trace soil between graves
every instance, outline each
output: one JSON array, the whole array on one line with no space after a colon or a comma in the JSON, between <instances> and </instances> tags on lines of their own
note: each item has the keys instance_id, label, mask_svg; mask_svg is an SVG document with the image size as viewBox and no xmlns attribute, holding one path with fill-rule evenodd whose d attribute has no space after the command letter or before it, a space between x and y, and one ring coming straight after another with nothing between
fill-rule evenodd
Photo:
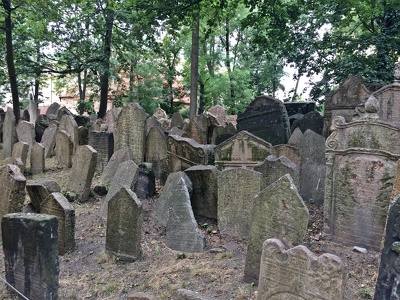
<instances>
[{"instance_id":1,"label":"soil between graves","mask_svg":"<svg viewBox=\"0 0 400 300\"><path fill-rule=\"evenodd\" d=\"M198 223L206 238L206 250L202 253L182 253L172 250L165 246L165 235L152 225L152 212L158 197L158 193L153 198L143 199L144 219L141 244L143 255L142 260L132 263L123 263L105 254L105 242L106 222L98 214L102 197L92 195L87 203L74 203L76 219L76 251L60 257L59 299L127 299L130 294L137 292L145 292L152 293L160 299L174 299L174 292L180 288L190 289L214 299L256 299L257 289L254 285L242 281L247 245L247 240L240 240L220 235L215 220L197 219ZM353 252L351 247L345 247L322 239L323 219L323 205L307 204L310 215L308 231L303 244L318 255L328 252L339 256L345 264L347 283L345 299L372 299L379 265L380 254L370 250L365 254ZM63 189L70 171L57 168L53 159L46 159L46 173L34 176L26 175L27 180L51 179L57 181ZM16 299L15 295L10 294L1 282L0 287L0 299ZM2 249L0 249L0 265L1 277L5 278L4 257ZM27 196L26 203L30 202Z\"/></svg>"}]
</instances>

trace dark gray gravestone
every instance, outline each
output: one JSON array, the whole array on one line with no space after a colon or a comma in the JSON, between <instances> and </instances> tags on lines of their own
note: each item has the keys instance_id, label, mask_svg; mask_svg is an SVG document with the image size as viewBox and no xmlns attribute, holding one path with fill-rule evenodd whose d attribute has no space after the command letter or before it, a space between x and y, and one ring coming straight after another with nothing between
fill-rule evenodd
<instances>
[{"instance_id":1,"label":"dark gray gravestone","mask_svg":"<svg viewBox=\"0 0 400 300\"><path fill-rule=\"evenodd\" d=\"M45 168L45 149L40 143L34 142L32 146L31 153L30 162L31 166L30 170L33 175L43 173Z\"/></svg>"},{"instance_id":2,"label":"dark gray gravestone","mask_svg":"<svg viewBox=\"0 0 400 300\"><path fill-rule=\"evenodd\" d=\"M55 152L56 156L57 164L63 168L68 168L72 167L72 158L74 150L74 145L71 139L69 134L66 131L62 130L58 130L56 133L56 148Z\"/></svg>"},{"instance_id":3,"label":"dark gray gravestone","mask_svg":"<svg viewBox=\"0 0 400 300\"><path fill-rule=\"evenodd\" d=\"M89 131L86 127L82 126L79 126L78 129L78 145L87 145L89 141Z\"/></svg>"},{"instance_id":4,"label":"dark gray gravestone","mask_svg":"<svg viewBox=\"0 0 400 300\"><path fill-rule=\"evenodd\" d=\"M58 234L57 218L54 216L39 214L32 214L14 213L6 215L2 218L3 248L5 259L6 280L27 298L38 300L58 300L58 289L59 263L57 246Z\"/></svg>"},{"instance_id":5,"label":"dark gray gravestone","mask_svg":"<svg viewBox=\"0 0 400 300\"><path fill-rule=\"evenodd\" d=\"M54 156L55 152L55 148L56 134L58 129L56 125L53 124L46 128L44 132L41 140L41 144L45 147L45 157L48 158Z\"/></svg>"},{"instance_id":6,"label":"dark gray gravestone","mask_svg":"<svg viewBox=\"0 0 400 300\"><path fill-rule=\"evenodd\" d=\"M45 120L43 115L39 115L36 121L35 126L35 141L37 142L41 142L44 132L49 126L47 120Z\"/></svg>"},{"instance_id":7,"label":"dark gray gravestone","mask_svg":"<svg viewBox=\"0 0 400 300\"><path fill-rule=\"evenodd\" d=\"M155 176L152 167L153 166L149 163L143 163L138 166L139 170L134 188L134 191L139 198L141 199L153 196L155 192L156 187L155 182Z\"/></svg>"},{"instance_id":8,"label":"dark gray gravestone","mask_svg":"<svg viewBox=\"0 0 400 300\"><path fill-rule=\"evenodd\" d=\"M3 109L1 107L0 109L0 143L3 143L3 126L5 117L5 113Z\"/></svg>"},{"instance_id":9,"label":"dark gray gravestone","mask_svg":"<svg viewBox=\"0 0 400 300\"><path fill-rule=\"evenodd\" d=\"M380 263L379 271L375 289L374 300L391 300L400 299L400 195L398 195L391 204L389 209L389 213L386 225L386 229Z\"/></svg>"},{"instance_id":10,"label":"dark gray gravestone","mask_svg":"<svg viewBox=\"0 0 400 300\"><path fill-rule=\"evenodd\" d=\"M12 157L12 153L14 144L18 141L16 130L15 117L12 109L8 107L5 117L3 125L3 152L4 158Z\"/></svg>"},{"instance_id":11,"label":"dark gray gravestone","mask_svg":"<svg viewBox=\"0 0 400 300\"><path fill-rule=\"evenodd\" d=\"M316 111L313 111L308 113L300 120L296 120L291 127L291 132L293 133L296 128L300 128L300 130L304 133L309 129L317 133L318 134L322 135L323 131L323 117L320 113Z\"/></svg>"},{"instance_id":12,"label":"dark gray gravestone","mask_svg":"<svg viewBox=\"0 0 400 300\"><path fill-rule=\"evenodd\" d=\"M26 184L26 189L30 198L31 202L33 206L36 210L36 212L40 212L40 205L51 193L56 192L60 192L61 190L60 186L55 181L49 180L41 180L37 181L31 181Z\"/></svg>"},{"instance_id":13,"label":"dark gray gravestone","mask_svg":"<svg viewBox=\"0 0 400 300\"><path fill-rule=\"evenodd\" d=\"M74 250L75 246L75 211L72 205L64 195L59 192L54 192L49 195L45 200L41 202L40 209L41 214L55 215L58 219L58 249L59 255L63 255Z\"/></svg>"},{"instance_id":14,"label":"dark gray gravestone","mask_svg":"<svg viewBox=\"0 0 400 300\"><path fill-rule=\"evenodd\" d=\"M57 118L57 115L60 108L60 104L56 102L53 102L49 107L46 112L46 116L50 118L51 119Z\"/></svg>"},{"instance_id":15,"label":"dark gray gravestone","mask_svg":"<svg viewBox=\"0 0 400 300\"><path fill-rule=\"evenodd\" d=\"M194 214L200 216L217 220L218 192L218 169L214 166L194 166L185 170L185 172L188 176L192 182L193 190L191 197L191 203Z\"/></svg>"},{"instance_id":16,"label":"dark gray gravestone","mask_svg":"<svg viewBox=\"0 0 400 300\"><path fill-rule=\"evenodd\" d=\"M140 245L142 221L142 204L134 192L127 187L120 187L120 188L109 201L108 206L107 221L106 244L106 251L117 257L121 260L130 261L137 261L141 256L141 249Z\"/></svg>"},{"instance_id":17,"label":"dark gray gravestone","mask_svg":"<svg viewBox=\"0 0 400 300\"><path fill-rule=\"evenodd\" d=\"M98 155L97 160L96 170L100 175L104 169L111 157L114 151L114 140L112 132L100 131L89 131L89 145L93 147L97 151Z\"/></svg>"}]
</instances>

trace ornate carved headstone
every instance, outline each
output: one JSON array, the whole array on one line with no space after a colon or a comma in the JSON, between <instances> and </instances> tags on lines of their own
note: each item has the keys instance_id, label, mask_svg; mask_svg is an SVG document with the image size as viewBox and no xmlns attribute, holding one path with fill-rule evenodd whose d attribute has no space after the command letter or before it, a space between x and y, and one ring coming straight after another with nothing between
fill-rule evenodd
<instances>
[{"instance_id":1,"label":"ornate carved headstone","mask_svg":"<svg viewBox=\"0 0 400 300\"><path fill-rule=\"evenodd\" d=\"M318 256L313 253L302 245L291 248L286 247L280 240L274 238L266 240L263 244L258 292L258 300L285 300L289 299L298 300L306 299L319 300L344 300L345 280L345 270L344 265L340 258L334 255L327 253Z\"/></svg>"},{"instance_id":2,"label":"ornate carved headstone","mask_svg":"<svg viewBox=\"0 0 400 300\"><path fill-rule=\"evenodd\" d=\"M151 163L153 167L153 169L156 179L160 180L161 184L164 184L168 176L168 160L167 139L164 133L160 129L156 127L152 127L149 131L146 138L146 146L145 161Z\"/></svg>"},{"instance_id":3,"label":"ornate carved headstone","mask_svg":"<svg viewBox=\"0 0 400 300\"><path fill-rule=\"evenodd\" d=\"M55 151L57 163L60 166L64 168L68 168L72 167L72 158L74 149L74 145L71 139L69 134L66 131L62 130L58 130L56 133L56 146Z\"/></svg>"},{"instance_id":4,"label":"ornate carved headstone","mask_svg":"<svg viewBox=\"0 0 400 300\"><path fill-rule=\"evenodd\" d=\"M102 173L105 167L113 154L114 150L114 140L112 132L100 131L89 131L89 145L93 147L97 151L98 155L97 160L96 171L100 174Z\"/></svg>"},{"instance_id":5,"label":"ornate carved headstone","mask_svg":"<svg viewBox=\"0 0 400 300\"><path fill-rule=\"evenodd\" d=\"M16 130L15 118L13 110L10 108L8 108L5 117L3 125L3 154L5 158L12 157L12 153L14 144L18 141Z\"/></svg>"}]
</instances>

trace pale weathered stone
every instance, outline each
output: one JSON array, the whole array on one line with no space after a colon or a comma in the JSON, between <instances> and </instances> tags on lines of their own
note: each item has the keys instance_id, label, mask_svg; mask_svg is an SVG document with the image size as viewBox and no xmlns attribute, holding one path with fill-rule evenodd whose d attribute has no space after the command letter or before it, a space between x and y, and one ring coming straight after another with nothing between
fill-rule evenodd
<instances>
[{"instance_id":1,"label":"pale weathered stone","mask_svg":"<svg viewBox=\"0 0 400 300\"><path fill-rule=\"evenodd\" d=\"M73 144L73 154L75 154L76 149L79 145L79 135L78 126L73 116L71 115L66 114L62 116L62 117L59 124L59 131L63 130L68 133L69 136Z\"/></svg>"},{"instance_id":2,"label":"pale weathered stone","mask_svg":"<svg viewBox=\"0 0 400 300\"><path fill-rule=\"evenodd\" d=\"M53 124L46 128L44 132L41 140L41 144L45 147L45 157L47 158L51 157L55 155L55 150L56 134L58 129L56 125Z\"/></svg>"},{"instance_id":3,"label":"pale weathered stone","mask_svg":"<svg viewBox=\"0 0 400 300\"><path fill-rule=\"evenodd\" d=\"M51 193L56 192L61 192L61 189L57 182L50 180L39 180L37 181L29 181L26 185L26 189L31 200L31 202L33 206L36 210L36 212L40 212L40 205Z\"/></svg>"},{"instance_id":4,"label":"pale weathered stone","mask_svg":"<svg viewBox=\"0 0 400 300\"><path fill-rule=\"evenodd\" d=\"M70 137L70 136L66 131L62 130L58 130L56 133L56 149L55 151L57 163L60 166L64 168L68 168L72 167L72 158L74 150L74 145Z\"/></svg>"},{"instance_id":5,"label":"pale weathered stone","mask_svg":"<svg viewBox=\"0 0 400 300\"><path fill-rule=\"evenodd\" d=\"M158 179L163 186L168 176L168 158L167 139L164 133L157 127L152 127L149 131L146 138L146 144L145 161L151 163L156 179Z\"/></svg>"},{"instance_id":6,"label":"pale weathered stone","mask_svg":"<svg viewBox=\"0 0 400 300\"><path fill-rule=\"evenodd\" d=\"M31 166L30 170L33 175L40 174L44 172L45 168L45 149L40 143L34 142L32 146L31 153L30 162Z\"/></svg>"},{"instance_id":7,"label":"pale weathered stone","mask_svg":"<svg viewBox=\"0 0 400 300\"><path fill-rule=\"evenodd\" d=\"M125 161L130 160L133 158L132 153L130 149L126 147L123 148L114 152L104 169L103 172L98 181L100 185L106 186L108 190L110 185L110 184L118 168L119 164Z\"/></svg>"},{"instance_id":8,"label":"pale weathered stone","mask_svg":"<svg viewBox=\"0 0 400 300\"><path fill-rule=\"evenodd\" d=\"M16 130L15 118L13 110L9 107L6 112L4 121L3 126L3 152L4 158L7 158L12 157L12 153L14 144L18 141Z\"/></svg>"},{"instance_id":9,"label":"pale weathered stone","mask_svg":"<svg viewBox=\"0 0 400 300\"><path fill-rule=\"evenodd\" d=\"M30 156L30 153L32 145L35 140L35 127L34 123L32 123L25 121L20 120L16 127L17 136L19 142L23 142L29 145L28 152L28 156Z\"/></svg>"}]
</instances>

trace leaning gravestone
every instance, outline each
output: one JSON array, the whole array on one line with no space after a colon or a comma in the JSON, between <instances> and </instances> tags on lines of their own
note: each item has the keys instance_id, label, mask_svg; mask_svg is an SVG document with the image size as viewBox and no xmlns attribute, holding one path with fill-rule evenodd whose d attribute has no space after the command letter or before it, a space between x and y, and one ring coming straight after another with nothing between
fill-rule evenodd
<instances>
[{"instance_id":1,"label":"leaning gravestone","mask_svg":"<svg viewBox=\"0 0 400 300\"><path fill-rule=\"evenodd\" d=\"M30 100L26 108L25 108L29 113L30 118L29 121L30 122L34 124L35 124L37 119L40 114L40 112L37 105L36 104L33 100Z\"/></svg>"},{"instance_id":2,"label":"leaning gravestone","mask_svg":"<svg viewBox=\"0 0 400 300\"><path fill-rule=\"evenodd\" d=\"M72 167L68 182L66 186L66 190L75 194L75 200L82 203L87 201L90 193L92 180L94 175L97 161L97 152L92 147L87 145L77 147L76 153L73 158Z\"/></svg>"},{"instance_id":3,"label":"leaning gravestone","mask_svg":"<svg viewBox=\"0 0 400 300\"><path fill-rule=\"evenodd\" d=\"M257 300L300 300L304 299L317 300L343 300L345 287L345 268L343 263L340 258L334 255L327 253L318 256L313 253L306 247L302 245L289 249L278 239L273 238L267 240L263 243L260 270L258 293Z\"/></svg>"},{"instance_id":4,"label":"leaning gravestone","mask_svg":"<svg viewBox=\"0 0 400 300\"><path fill-rule=\"evenodd\" d=\"M156 179L160 180L160 181L163 186L168 176L168 158L167 139L164 133L157 127L152 127L149 131L146 138L146 144L145 161L151 163L153 167L153 169Z\"/></svg>"},{"instance_id":5,"label":"leaning gravestone","mask_svg":"<svg viewBox=\"0 0 400 300\"><path fill-rule=\"evenodd\" d=\"M64 114L61 119L59 125L59 131L63 130L68 133L73 144L73 154L75 154L76 149L79 145L79 135L78 126L73 116L72 115Z\"/></svg>"},{"instance_id":6,"label":"leaning gravestone","mask_svg":"<svg viewBox=\"0 0 400 300\"><path fill-rule=\"evenodd\" d=\"M58 220L58 251L59 255L63 255L74 250L75 246L75 211L73 206L63 194L59 192L52 192L40 205L40 210L41 214L45 214L52 215L56 216Z\"/></svg>"},{"instance_id":7,"label":"leaning gravestone","mask_svg":"<svg viewBox=\"0 0 400 300\"><path fill-rule=\"evenodd\" d=\"M296 128L292 133L289 139L288 144L294 146L298 147L301 142L303 138L303 132L299 129L301 128Z\"/></svg>"},{"instance_id":8,"label":"leaning gravestone","mask_svg":"<svg viewBox=\"0 0 400 300\"><path fill-rule=\"evenodd\" d=\"M99 184L104 186L108 189L110 188L110 184L120 164L121 163L125 161L132 160L133 157L130 149L126 147L123 148L114 152L104 169L102 174L99 179Z\"/></svg>"},{"instance_id":9,"label":"leaning gravestone","mask_svg":"<svg viewBox=\"0 0 400 300\"><path fill-rule=\"evenodd\" d=\"M61 192L61 189L57 182L50 180L40 180L36 181L29 181L26 185L26 189L30 198L32 204L36 211L36 212L40 212L40 205L51 193L56 192Z\"/></svg>"},{"instance_id":10,"label":"leaning gravestone","mask_svg":"<svg viewBox=\"0 0 400 300\"><path fill-rule=\"evenodd\" d=\"M133 157L133 161L138 165L144 161L144 152L146 133L146 121L147 115L141 106L135 103L124 107L118 117L115 135L115 141L114 149L118 150L124 147L128 147L132 152Z\"/></svg>"},{"instance_id":11,"label":"leaning gravestone","mask_svg":"<svg viewBox=\"0 0 400 300\"><path fill-rule=\"evenodd\" d=\"M55 119L57 118L58 112L60 108L60 104L56 102L53 102L49 107L46 112L46 116L50 119Z\"/></svg>"},{"instance_id":12,"label":"leaning gravestone","mask_svg":"<svg viewBox=\"0 0 400 300\"><path fill-rule=\"evenodd\" d=\"M290 245L298 245L302 243L306 233L308 223L309 213L294 184L290 175L286 174L263 190L254 198L250 217L251 221L249 236L249 241L246 258L244 273L244 280L247 282L258 282L260 267L262 247L263 242L269 238L276 238L285 240Z\"/></svg>"},{"instance_id":13,"label":"leaning gravestone","mask_svg":"<svg viewBox=\"0 0 400 300\"><path fill-rule=\"evenodd\" d=\"M177 127L180 128L182 125L184 121L182 116L180 112L177 112L173 113L171 120L171 125L169 126L173 127Z\"/></svg>"},{"instance_id":14,"label":"leaning gravestone","mask_svg":"<svg viewBox=\"0 0 400 300\"><path fill-rule=\"evenodd\" d=\"M185 131L188 137L192 139L198 143L203 145L207 144L208 136L207 127L203 128L195 119L193 119L189 121L188 127Z\"/></svg>"},{"instance_id":15,"label":"leaning gravestone","mask_svg":"<svg viewBox=\"0 0 400 300\"><path fill-rule=\"evenodd\" d=\"M28 152L28 157L30 154L31 148L33 143L35 140L35 129L34 124L26 121L20 121L16 127L18 141L21 142L27 143L29 145Z\"/></svg>"},{"instance_id":16,"label":"leaning gravestone","mask_svg":"<svg viewBox=\"0 0 400 300\"><path fill-rule=\"evenodd\" d=\"M42 300L58 300L58 289L59 263L57 247L58 234L57 233L57 218L53 216L41 214L34 214L14 213L6 215L2 218L3 248L5 259L6 280L22 294L29 299Z\"/></svg>"},{"instance_id":17,"label":"leaning gravestone","mask_svg":"<svg viewBox=\"0 0 400 300\"><path fill-rule=\"evenodd\" d=\"M45 157L47 158L51 157L55 155L55 147L56 135L58 128L56 125L53 124L46 128L44 132L41 140L41 144L45 147Z\"/></svg>"},{"instance_id":18,"label":"leaning gravestone","mask_svg":"<svg viewBox=\"0 0 400 300\"><path fill-rule=\"evenodd\" d=\"M45 149L40 143L34 142L32 146L31 153L30 162L31 166L30 170L33 175L40 174L44 172L45 168Z\"/></svg>"},{"instance_id":19,"label":"leaning gravestone","mask_svg":"<svg viewBox=\"0 0 400 300\"><path fill-rule=\"evenodd\" d=\"M119 108L113 108L107 111L103 121L107 126L107 131L110 132L115 132L116 123L118 118L118 116L121 111L121 109Z\"/></svg>"},{"instance_id":20,"label":"leaning gravestone","mask_svg":"<svg viewBox=\"0 0 400 300\"><path fill-rule=\"evenodd\" d=\"M253 199L256 194L260 192L261 188L261 180L262 174L254 171L242 168L236 168L234 169L228 169L219 173L218 178L218 226L220 233L224 235L235 236L241 238L247 238L249 234Z\"/></svg>"},{"instance_id":21,"label":"leaning gravestone","mask_svg":"<svg viewBox=\"0 0 400 300\"><path fill-rule=\"evenodd\" d=\"M66 131L62 130L58 130L56 133L56 146L55 150L56 160L58 165L64 168L70 168L72 165L72 158L74 150L74 145L70 137L70 136Z\"/></svg>"},{"instance_id":22,"label":"leaning gravestone","mask_svg":"<svg viewBox=\"0 0 400 300\"><path fill-rule=\"evenodd\" d=\"M225 122L227 114L227 113L226 109L219 105L215 105L215 106L209 108L207 111L217 118L221 123Z\"/></svg>"},{"instance_id":23,"label":"leaning gravestone","mask_svg":"<svg viewBox=\"0 0 400 300\"><path fill-rule=\"evenodd\" d=\"M293 162L300 168L301 162L301 158L299 148L295 146L287 144L284 144L280 145L276 145L272 147L272 154L278 157L284 156L291 160Z\"/></svg>"},{"instance_id":24,"label":"leaning gravestone","mask_svg":"<svg viewBox=\"0 0 400 300\"><path fill-rule=\"evenodd\" d=\"M142 204L134 192L127 187L120 187L118 191L113 196L109 201L108 206L106 237L106 251L115 256L119 259L125 261L135 261L141 258L141 248L140 244L141 238L141 230L143 217L142 212Z\"/></svg>"},{"instance_id":25,"label":"leaning gravestone","mask_svg":"<svg viewBox=\"0 0 400 300\"><path fill-rule=\"evenodd\" d=\"M100 175L104 169L111 157L114 151L114 142L113 133L104 131L89 131L89 145L93 147L97 151L98 155L97 160L96 170Z\"/></svg>"},{"instance_id":26,"label":"leaning gravestone","mask_svg":"<svg viewBox=\"0 0 400 300\"><path fill-rule=\"evenodd\" d=\"M355 245L376 250L380 250L395 175L397 168L397 162L400 157L400 128L391 124L377 120L377 114L378 108L375 101L371 98L370 104L367 100L368 111L358 120L347 123L343 117L338 117L333 120L331 128L333 132L326 142L326 179L324 209L324 234L336 242L351 246Z\"/></svg>"},{"instance_id":27,"label":"leaning gravestone","mask_svg":"<svg viewBox=\"0 0 400 300\"><path fill-rule=\"evenodd\" d=\"M3 152L4 158L12 157L12 153L14 144L18 141L16 130L15 118L13 110L9 107L6 112L3 127Z\"/></svg>"},{"instance_id":28,"label":"leaning gravestone","mask_svg":"<svg viewBox=\"0 0 400 300\"><path fill-rule=\"evenodd\" d=\"M19 166L21 170L21 172L24 172L25 170L27 159L28 158L29 146L27 143L22 142L18 142L14 144L12 156L13 160L13 162Z\"/></svg>"}]
</instances>

